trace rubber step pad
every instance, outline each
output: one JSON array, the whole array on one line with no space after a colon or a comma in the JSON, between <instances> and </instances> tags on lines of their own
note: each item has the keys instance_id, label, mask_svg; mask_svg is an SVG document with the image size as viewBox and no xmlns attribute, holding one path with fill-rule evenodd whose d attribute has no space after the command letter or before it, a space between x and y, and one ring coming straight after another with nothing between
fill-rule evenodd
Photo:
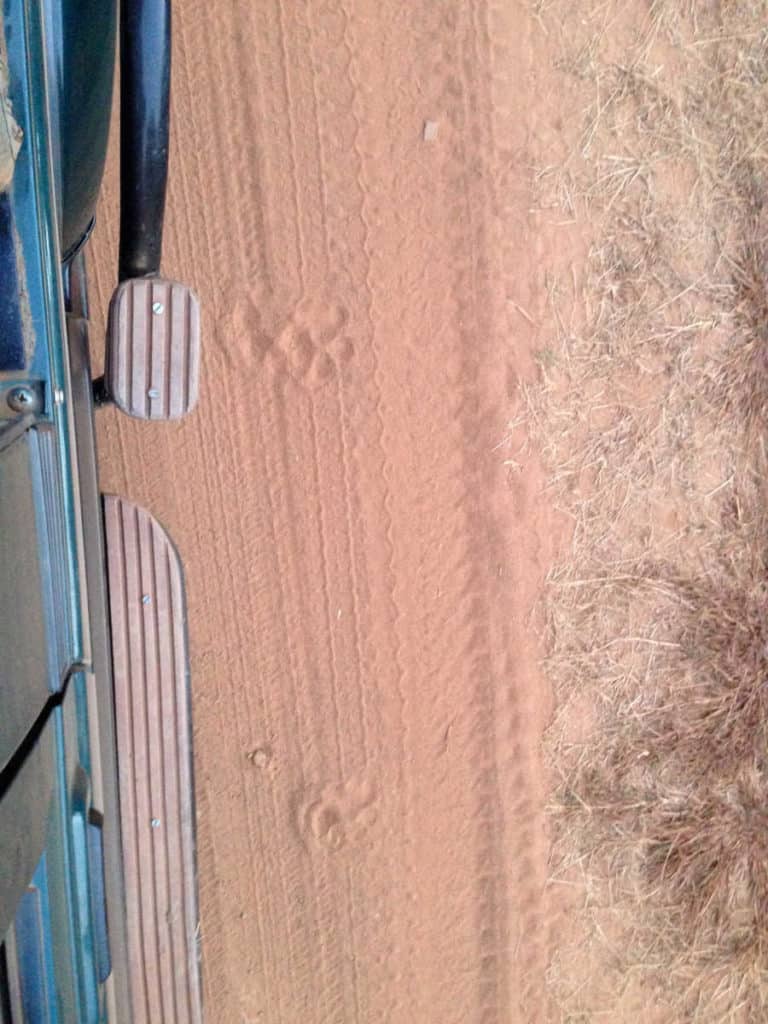
<instances>
[{"instance_id":1,"label":"rubber step pad","mask_svg":"<svg viewBox=\"0 0 768 1024\"><path fill-rule=\"evenodd\" d=\"M187 285L157 277L126 280L117 287L110 304L105 360L104 386L108 395L118 408L132 417L149 420L171 420L180 418L190 412L198 399L200 362L200 313L198 298Z\"/></svg>"},{"instance_id":2,"label":"rubber step pad","mask_svg":"<svg viewBox=\"0 0 768 1024\"><path fill-rule=\"evenodd\" d=\"M134 1024L200 1024L202 1017L199 959L199 925L195 854L195 825L190 702L183 579L178 555L164 530L147 511L121 498L106 496L104 507L115 698L122 838L126 893L129 972Z\"/></svg>"}]
</instances>

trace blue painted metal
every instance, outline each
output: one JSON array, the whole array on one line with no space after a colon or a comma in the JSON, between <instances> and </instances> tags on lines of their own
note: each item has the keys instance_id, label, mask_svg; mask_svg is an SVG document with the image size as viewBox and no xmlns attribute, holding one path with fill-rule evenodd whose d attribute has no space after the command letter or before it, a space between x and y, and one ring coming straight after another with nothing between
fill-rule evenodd
<instances>
[{"instance_id":1,"label":"blue painted metal","mask_svg":"<svg viewBox=\"0 0 768 1024\"><path fill-rule=\"evenodd\" d=\"M0 194L0 373L12 371L24 371L26 364L25 346L21 308L21 292L17 266L13 216L10 199L7 194Z\"/></svg>"},{"instance_id":2,"label":"blue painted metal","mask_svg":"<svg viewBox=\"0 0 768 1024\"><path fill-rule=\"evenodd\" d=\"M106 905L106 892L103 835L101 823L89 820L87 827L87 845L90 885L91 917L93 924L93 937L97 979L99 983L105 982L109 976L112 968Z\"/></svg>"},{"instance_id":3,"label":"blue painted metal","mask_svg":"<svg viewBox=\"0 0 768 1024\"><path fill-rule=\"evenodd\" d=\"M62 622L57 632L70 634L72 661L82 660L84 653L77 551L76 504L72 471L72 448L67 401L69 391L65 365L65 327L57 223L57 180L51 154L46 85L46 50L40 5L32 0L6 0L4 20L10 82L10 92L15 116L24 134L8 199L13 225L14 249L22 308L25 352L25 378L43 381L46 399L41 419L53 427L54 475L60 477L60 494L49 506L50 535L60 557L57 563L56 607L67 621Z\"/></svg>"},{"instance_id":4,"label":"blue painted metal","mask_svg":"<svg viewBox=\"0 0 768 1024\"><path fill-rule=\"evenodd\" d=\"M87 721L87 706L82 697L84 688L76 678L71 681L63 706L57 710L60 766L62 833L65 837L65 860L67 875L67 887L70 897L70 955L73 976L76 980L79 1006L78 1020L85 1024L99 1024L99 1005L95 950L91 913L89 867L86 834L86 824L90 806L90 780L83 762L89 763L87 734L82 727L83 720Z\"/></svg>"},{"instance_id":5,"label":"blue painted metal","mask_svg":"<svg viewBox=\"0 0 768 1024\"><path fill-rule=\"evenodd\" d=\"M61 251L67 259L88 235L94 214L105 161L111 115L116 46L117 4L112 0L58 0L44 4L48 62L49 104L54 161L57 165L61 185L59 214Z\"/></svg>"},{"instance_id":6,"label":"blue painted metal","mask_svg":"<svg viewBox=\"0 0 768 1024\"><path fill-rule=\"evenodd\" d=\"M0 200L0 389L25 381L42 385L43 410L3 434L6 449L18 444L24 452L27 495L24 526L39 563L31 575L36 594L0 585L0 624L11 621L9 608L19 605L18 636L35 621L44 620L45 638L37 630L40 677L25 723L10 758L0 765L0 823L14 841L0 848L8 884L0 887L1 928L13 927L27 1024L107 1024L107 978L121 1024L131 1020L131 996L125 972L124 901L106 612L86 330L74 300L68 336L63 291L62 249L78 243L90 222L101 173L110 111L115 19L115 0L1 0L13 112L24 134L10 190ZM155 269L159 259L166 169L169 39L168 0L125 0L126 24L136 29L126 49L134 62L125 79L143 94L122 97L134 114L137 165L123 180L124 192L138 182L133 199L136 231L123 230L122 256L131 273ZM0 524L20 514L19 489L0 487ZM91 707L98 707L98 742L91 752ZM0 543L0 572L17 564ZM104 812L103 824L91 801L96 765L99 810ZM76 258L69 267L70 283L77 282L81 265ZM31 674L27 667L14 673L23 688Z\"/></svg>"},{"instance_id":7,"label":"blue painted metal","mask_svg":"<svg viewBox=\"0 0 768 1024\"><path fill-rule=\"evenodd\" d=\"M15 920L15 933L23 1010L26 1024L55 1024L59 1019L55 994L55 984L47 872L47 858L44 853L34 876L21 901Z\"/></svg>"},{"instance_id":8,"label":"blue painted metal","mask_svg":"<svg viewBox=\"0 0 768 1024\"><path fill-rule=\"evenodd\" d=\"M33 874L49 840L48 824L57 789L55 738L52 730L43 721L20 766L15 768L10 786L7 781L8 766L3 773L0 794L0 939L11 925L20 899Z\"/></svg>"},{"instance_id":9,"label":"blue painted metal","mask_svg":"<svg viewBox=\"0 0 768 1024\"><path fill-rule=\"evenodd\" d=\"M90 784L82 763L81 731L78 722L83 710L78 705L78 688L73 678L61 706L55 709L51 725L55 732L57 756L57 798L50 817L46 851L50 897L50 934L57 1009L62 1021L76 1021L80 1024L101 1024L101 1001L96 966L96 953L90 901L90 872L85 831L85 824L90 805Z\"/></svg>"},{"instance_id":10,"label":"blue painted metal","mask_svg":"<svg viewBox=\"0 0 768 1024\"><path fill-rule=\"evenodd\" d=\"M0 587L0 692L3 696L0 717L0 770L3 770L40 714L49 696L51 681L46 606L43 580L48 574L41 565L38 528L36 522L37 498L29 433L0 451L0 562L3 576Z\"/></svg>"},{"instance_id":11,"label":"blue painted metal","mask_svg":"<svg viewBox=\"0 0 768 1024\"><path fill-rule=\"evenodd\" d=\"M94 101L99 110L73 146L61 134L76 111L60 90L77 78L81 92L89 77L82 46L73 47L80 65L69 69L48 98L47 77L62 52L55 45L71 43L75 26L91 44L114 36L114 4L108 0L65 0L41 4L38 0L2 0L13 113L24 134L10 191L0 200L0 274L10 271L0 291L0 384L22 379L43 382L45 406L24 437L12 443L24 446L35 507L24 526L34 533L41 569L36 583L45 613L45 692L59 695L35 705L42 731L34 740L30 733L0 781L0 812L10 809L19 832L45 835L45 851L15 914L18 963L27 1024L103 1024L106 1020L104 981L110 962L104 910L104 883L91 815L91 749L85 676L77 668L91 656L81 589L84 555L78 524L81 515L75 477L72 391L67 368L66 335L61 266L62 223L76 224L75 208L85 212L93 202L100 177L111 97L111 69L105 95L106 55L95 60ZM18 787L40 744L53 746L55 763L52 802L23 799ZM73 199L73 161L89 139L96 139L92 162L85 167L82 193ZM20 513L19 493L12 488L0 490L0 522ZM0 623L20 595L6 579L0 590ZM19 630L24 630L24 609L21 605ZM30 682L20 669L20 685Z\"/></svg>"},{"instance_id":12,"label":"blue painted metal","mask_svg":"<svg viewBox=\"0 0 768 1024\"><path fill-rule=\"evenodd\" d=\"M48 382L46 414L53 419L52 394L64 386L64 373L59 268L63 252L74 247L87 232L93 216L105 159L112 100L117 6L115 0L54 0L41 4L31 0L3 0L3 17L14 116L22 131L23 138L10 191L0 197L0 373L24 370L29 377Z\"/></svg>"},{"instance_id":13,"label":"blue painted metal","mask_svg":"<svg viewBox=\"0 0 768 1024\"><path fill-rule=\"evenodd\" d=\"M90 781L84 765L90 762L87 735L81 726L86 710L84 680L72 678L62 704L53 709L38 742L44 747L54 746L54 799L47 804L45 849L31 880L20 898L13 926L15 934L20 988L22 993L26 1024L70 1024L101 1024L105 1019L105 1004L102 986L105 957L108 964L108 950L104 949L103 923L94 912L94 901L104 889L100 881L92 887L92 861L88 846L88 816L90 812Z\"/></svg>"},{"instance_id":14,"label":"blue painted metal","mask_svg":"<svg viewBox=\"0 0 768 1024\"><path fill-rule=\"evenodd\" d=\"M54 427L43 425L29 432L35 488L37 530L40 562L45 568L41 585L45 598L49 668L49 688L55 692L60 689L72 664L81 660L83 652L77 633L79 592L76 583L76 559L70 547L71 541L67 526L65 489L67 482L67 473L62 464L58 434Z\"/></svg>"}]
</instances>

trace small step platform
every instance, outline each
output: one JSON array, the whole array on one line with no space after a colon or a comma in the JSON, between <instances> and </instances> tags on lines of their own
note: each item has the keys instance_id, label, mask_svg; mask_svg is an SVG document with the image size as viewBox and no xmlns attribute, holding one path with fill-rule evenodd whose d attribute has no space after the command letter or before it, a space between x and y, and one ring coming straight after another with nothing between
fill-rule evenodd
<instances>
[{"instance_id":1,"label":"small step platform","mask_svg":"<svg viewBox=\"0 0 768 1024\"><path fill-rule=\"evenodd\" d=\"M202 1024L202 1009L199 960L199 924L195 853L195 815L184 585L178 555L164 530L149 513L131 502L112 496L104 497L104 508L114 679L120 806L127 912L128 965L134 1024Z\"/></svg>"},{"instance_id":2,"label":"small step platform","mask_svg":"<svg viewBox=\"0 0 768 1024\"><path fill-rule=\"evenodd\" d=\"M133 417L148 420L175 420L189 413L198 399L200 362L200 310L198 297L187 285L159 277L127 279L117 287L110 304L105 359L104 390L107 396L120 410Z\"/></svg>"}]
</instances>

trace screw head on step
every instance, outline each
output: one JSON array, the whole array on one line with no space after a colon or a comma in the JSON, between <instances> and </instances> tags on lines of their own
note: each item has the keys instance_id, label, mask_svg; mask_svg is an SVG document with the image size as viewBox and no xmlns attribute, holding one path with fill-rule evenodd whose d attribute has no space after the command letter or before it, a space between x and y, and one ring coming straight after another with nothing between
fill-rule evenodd
<instances>
[{"instance_id":1,"label":"screw head on step","mask_svg":"<svg viewBox=\"0 0 768 1024\"><path fill-rule=\"evenodd\" d=\"M152 305L152 310L155 315L161 315L164 311L164 304L159 301L155 301Z\"/></svg>"},{"instance_id":2,"label":"screw head on step","mask_svg":"<svg viewBox=\"0 0 768 1024\"><path fill-rule=\"evenodd\" d=\"M7 404L12 411L20 413L32 413L38 411L39 402L38 397L33 389L25 385L21 385L11 389L6 398Z\"/></svg>"}]
</instances>

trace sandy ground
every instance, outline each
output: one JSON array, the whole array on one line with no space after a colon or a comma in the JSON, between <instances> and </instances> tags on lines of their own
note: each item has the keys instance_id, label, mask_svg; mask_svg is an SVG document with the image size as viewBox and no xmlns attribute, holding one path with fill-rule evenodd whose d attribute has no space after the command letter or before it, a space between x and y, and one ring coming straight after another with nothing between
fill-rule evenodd
<instances>
[{"instance_id":1,"label":"sandy ground","mask_svg":"<svg viewBox=\"0 0 768 1024\"><path fill-rule=\"evenodd\" d=\"M165 270L194 284L204 302L204 390L197 414L181 426L143 426L106 411L101 420L102 483L152 507L177 540L187 567L194 695L206 1019L223 1024L342 1022L466 1024L545 1019L544 985L553 913L545 901L544 776L538 744L552 707L538 664L533 608L557 541L557 522L541 497L541 468L510 426L517 383L533 374L532 351L545 302L544 265L563 242L535 224L526 182L554 100L537 48L542 39L523 2L328 0L216 3L182 0L175 5L174 135ZM117 224L114 153L91 263L95 319L102 318L113 282Z\"/></svg>"}]
</instances>

